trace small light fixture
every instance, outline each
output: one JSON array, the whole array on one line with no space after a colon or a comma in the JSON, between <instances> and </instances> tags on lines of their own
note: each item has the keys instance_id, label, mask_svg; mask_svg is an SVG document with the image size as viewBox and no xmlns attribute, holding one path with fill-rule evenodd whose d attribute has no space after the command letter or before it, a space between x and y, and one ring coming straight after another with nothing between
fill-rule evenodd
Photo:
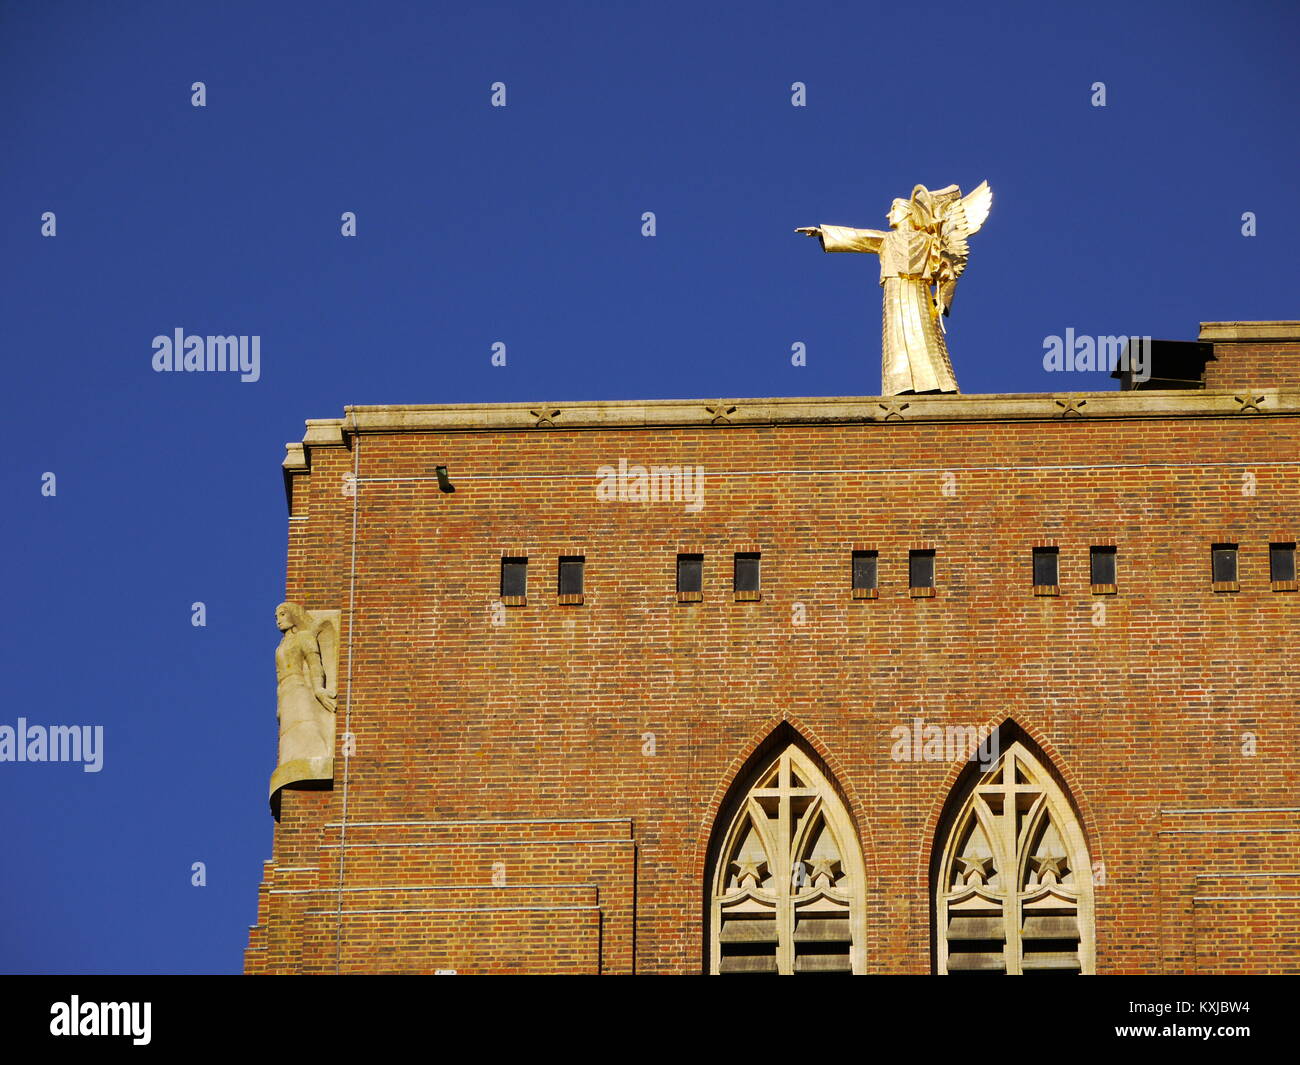
<instances>
[{"instance_id":1,"label":"small light fixture","mask_svg":"<svg viewBox=\"0 0 1300 1065\"><path fill-rule=\"evenodd\" d=\"M438 465L435 469L440 491L447 493L451 493L456 490L449 479L447 466L443 465Z\"/></svg>"}]
</instances>

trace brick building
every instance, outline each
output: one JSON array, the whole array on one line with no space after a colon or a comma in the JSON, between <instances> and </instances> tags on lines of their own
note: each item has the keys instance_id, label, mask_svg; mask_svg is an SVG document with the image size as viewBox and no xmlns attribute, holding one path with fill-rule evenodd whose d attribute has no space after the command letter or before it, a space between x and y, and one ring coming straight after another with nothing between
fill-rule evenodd
<instances>
[{"instance_id":1,"label":"brick building","mask_svg":"<svg viewBox=\"0 0 1300 1065\"><path fill-rule=\"evenodd\" d=\"M278 821L245 960L248 973L457 972L463 973L940 972L1226 973L1300 971L1300 745L1292 641L1300 610L1293 553L1300 528L1300 322L1203 324L1198 344L1157 346L1157 371L1145 387L1077 393L346 408L343 418L311 421L283 464L290 509L287 598L314 612L339 611L337 727L332 789L276 791Z\"/></svg>"}]
</instances>

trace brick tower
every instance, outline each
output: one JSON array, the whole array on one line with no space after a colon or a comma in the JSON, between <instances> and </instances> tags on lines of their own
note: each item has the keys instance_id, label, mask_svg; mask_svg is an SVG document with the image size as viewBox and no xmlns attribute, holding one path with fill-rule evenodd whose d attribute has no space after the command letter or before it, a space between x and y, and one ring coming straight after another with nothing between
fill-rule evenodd
<instances>
[{"instance_id":1,"label":"brick tower","mask_svg":"<svg viewBox=\"0 0 1300 1065\"><path fill-rule=\"evenodd\" d=\"M287 599L313 612L339 611L333 787L278 789L278 820L245 962L247 973L1007 972L1170 973L1300 971L1300 803L1295 546L1300 530L1300 322L1205 323L1197 343L1156 345L1152 380L1072 393L346 408L342 418L311 421L283 463L289 504Z\"/></svg>"}]
</instances>

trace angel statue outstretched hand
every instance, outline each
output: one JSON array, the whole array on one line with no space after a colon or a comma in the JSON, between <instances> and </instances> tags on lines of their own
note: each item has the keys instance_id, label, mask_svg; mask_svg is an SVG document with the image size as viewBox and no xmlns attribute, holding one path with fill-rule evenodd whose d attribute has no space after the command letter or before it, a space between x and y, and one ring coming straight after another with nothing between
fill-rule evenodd
<instances>
[{"instance_id":1,"label":"angel statue outstretched hand","mask_svg":"<svg viewBox=\"0 0 1300 1065\"><path fill-rule=\"evenodd\" d=\"M879 254L881 266L880 283L884 288L882 343L882 395L959 392L944 338L942 317L949 314L956 285L969 259L968 237L979 231L988 216L993 194L985 181L964 197L956 184L934 192L918 184L909 199L895 199L887 216L891 229L883 231L828 225L800 228L795 231L819 238L825 252L870 252Z\"/></svg>"}]
</instances>

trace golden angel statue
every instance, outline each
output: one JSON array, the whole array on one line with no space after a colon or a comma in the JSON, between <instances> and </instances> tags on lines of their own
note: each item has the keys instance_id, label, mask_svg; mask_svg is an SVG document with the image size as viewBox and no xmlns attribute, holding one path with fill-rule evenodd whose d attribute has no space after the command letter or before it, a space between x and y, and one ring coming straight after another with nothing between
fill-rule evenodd
<instances>
[{"instance_id":1,"label":"golden angel statue","mask_svg":"<svg viewBox=\"0 0 1300 1065\"><path fill-rule=\"evenodd\" d=\"M829 225L799 228L795 231L819 238L825 252L871 252L880 255L880 284L884 287L882 343L882 395L959 392L945 343L942 316L948 316L957 283L969 259L968 237L979 231L987 218L993 195L986 181L964 197L956 184L934 191L917 184L909 199L894 199L887 217L891 227L889 232Z\"/></svg>"}]
</instances>

